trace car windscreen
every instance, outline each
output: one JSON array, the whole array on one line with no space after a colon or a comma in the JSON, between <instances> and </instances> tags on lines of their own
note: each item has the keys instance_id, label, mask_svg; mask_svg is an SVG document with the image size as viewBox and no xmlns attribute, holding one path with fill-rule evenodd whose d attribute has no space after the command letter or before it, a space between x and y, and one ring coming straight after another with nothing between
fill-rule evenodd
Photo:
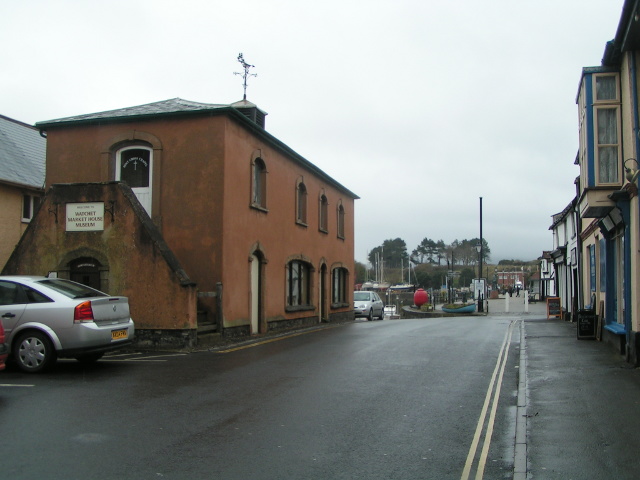
<instances>
[{"instance_id":1,"label":"car windscreen","mask_svg":"<svg viewBox=\"0 0 640 480\"><path fill-rule=\"evenodd\" d=\"M370 301L370 293L366 292L354 292L354 301Z\"/></svg>"},{"instance_id":2,"label":"car windscreen","mask_svg":"<svg viewBox=\"0 0 640 480\"><path fill-rule=\"evenodd\" d=\"M61 279L47 279L36 282L73 299L79 298L96 297L103 297L108 296L107 294L78 283Z\"/></svg>"}]
</instances>

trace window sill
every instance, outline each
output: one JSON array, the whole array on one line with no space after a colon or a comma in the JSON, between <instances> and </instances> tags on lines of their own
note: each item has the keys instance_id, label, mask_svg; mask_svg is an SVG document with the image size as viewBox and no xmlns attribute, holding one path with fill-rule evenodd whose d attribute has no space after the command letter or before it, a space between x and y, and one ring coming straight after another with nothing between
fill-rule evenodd
<instances>
[{"instance_id":1,"label":"window sill","mask_svg":"<svg viewBox=\"0 0 640 480\"><path fill-rule=\"evenodd\" d=\"M319 227L319 232L324 234L328 234L328 230L320 228Z\"/></svg>"},{"instance_id":2,"label":"window sill","mask_svg":"<svg viewBox=\"0 0 640 480\"><path fill-rule=\"evenodd\" d=\"M617 335L626 335L626 331L625 326L617 323L612 323L604 326L605 329Z\"/></svg>"},{"instance_id":3,"label":"window sill","mask_svg":"<svg viewBox=\"0 0 640 480\"><path fill-rule=\"evenodd\" d=\"M311 305L299 305L297 306L286 306L285 308L285 312L290 313L298 312L303 311L311 311L315 310L315 306Z\"/></svg>"},{"instance_id":4,"label":"window sill","mask_svg":"<svg viewBox=\"0 0 640 480\"><path fill-rule=\"evenodd\" d=\"M296 224L302 227L306 228L308 227L307 223L299 220L296 220Z\"/></svg>"},{"instance_id":5,"label":"window sill","mask_svg":"<svg viewBox=\"0 0 640 480\"><path fill-rule=\"evenodd\" d=\"M350 304L345 302L343 303L332 303L330 307L332 308L330 309L339 309L349 307L350 305Z\"/></svg>"},{"instance_id":6,"label":"window sill","mask_svg":"<svg viewBox=\"0 0 640 480\"><path fill-rule=\"evenodd\" d=\"M268 209L264 207L257 204L250 204L250 208L257 210L258 210L264 213L268 213Z\"/></svg>"}]
</instances>

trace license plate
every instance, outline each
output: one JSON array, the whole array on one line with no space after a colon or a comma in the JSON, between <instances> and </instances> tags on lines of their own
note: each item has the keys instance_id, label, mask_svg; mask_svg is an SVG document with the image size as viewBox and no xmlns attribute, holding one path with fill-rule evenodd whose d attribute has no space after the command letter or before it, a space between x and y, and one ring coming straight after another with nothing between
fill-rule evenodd
<instances>
[{"instance_id":1,"label":"license plate","mask_svg":"<svg viewBox=\"0 0 640 480\"><path fill-rule=\"evenodd\" d=\"M120 330L113 330L112 333L112 340L125 339L128 337L128 329L122 329Z\"/></svg>"}]
</instances>

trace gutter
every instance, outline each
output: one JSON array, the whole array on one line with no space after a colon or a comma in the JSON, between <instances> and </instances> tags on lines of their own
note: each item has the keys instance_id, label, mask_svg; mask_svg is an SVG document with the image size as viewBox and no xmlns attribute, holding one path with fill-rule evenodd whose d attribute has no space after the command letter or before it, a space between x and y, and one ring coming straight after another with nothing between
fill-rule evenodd
<instances>
[{"instance_id":1,"label":"gutter","mask_svg":"<svg viewBox=\"0 0 640 480\"><path fill-rule=\"evenodd\" d=\"M637 82L637 70L636 53L632 51L630 55L631 84L633 85L632 92L634 130L635 148L635 158L637 159L640 148L640 129L639 108ZM625 350L629 356L630 340L630 335L632 324L632 308L625 308L625 326L627 330L626 339L627 344ZM630 260L625 263L625 280L627 285L631 285L631 273ZM625 289L625 305L632 306L630 288ZM631 252L630 239L625 238L625 247L629 255L628 259L631 260ZM640 211L637 218L640 225ZM637 178L635 182L637 187Z\"/></svg>"}]
</instances>

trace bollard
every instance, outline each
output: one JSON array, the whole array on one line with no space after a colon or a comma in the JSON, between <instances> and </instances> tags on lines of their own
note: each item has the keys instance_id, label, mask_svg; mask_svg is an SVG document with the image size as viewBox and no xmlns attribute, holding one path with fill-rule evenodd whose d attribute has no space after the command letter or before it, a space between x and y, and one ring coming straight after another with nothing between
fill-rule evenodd
<instances>
[{"instance_id":1,"label":"bollard","mask_svg":"<svg viewBox=\"0 0 640 480\"><path fill-rule=\"evenodd\" d=\"M528 291L526 290L524 290L524 312L527 313L528 313L529 309L528 295Z\"/></svg>"},{"instance_id":2,"label":"bollard","mask_svg":"<svg viewBox=\"0 0 640 480\"><path fill-rule=\"evenodd\" d=\"M508 292L505 295L505 313L509 313L509 304L510 296Z\"/></svg>"}]
</instances>

